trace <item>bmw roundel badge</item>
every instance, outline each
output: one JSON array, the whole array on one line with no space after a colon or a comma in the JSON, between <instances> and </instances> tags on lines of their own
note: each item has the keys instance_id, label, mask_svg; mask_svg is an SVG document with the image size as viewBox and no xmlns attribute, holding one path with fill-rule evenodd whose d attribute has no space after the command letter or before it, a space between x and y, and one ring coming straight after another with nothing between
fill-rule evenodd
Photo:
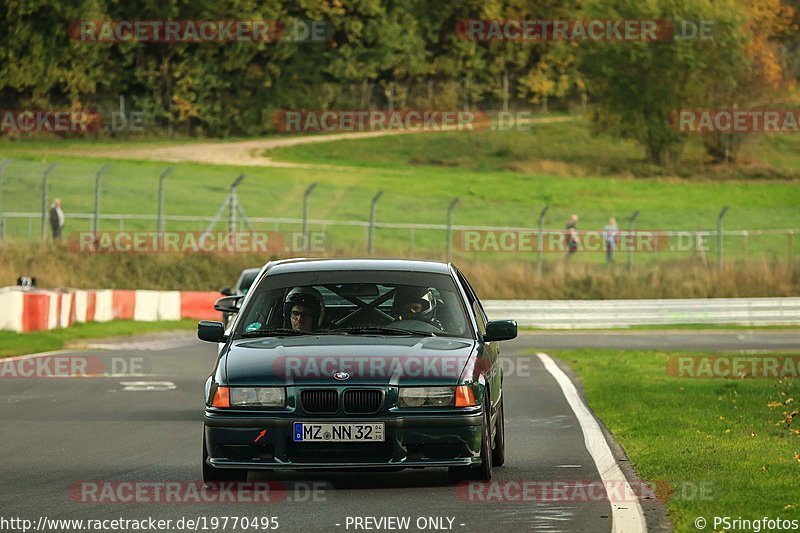
<instances>
[{"instance_id":1,"label":"bmw roundel badge","mask_svg":"<svg viewBox=\"0 0 800 533\"><path fill-rule=\"evenodd\" d=\"M338 372L334 374L334 378L337 380L342 381L349 379L350 375L349 373L345 372Z\"/></svg>"}]
</instances>

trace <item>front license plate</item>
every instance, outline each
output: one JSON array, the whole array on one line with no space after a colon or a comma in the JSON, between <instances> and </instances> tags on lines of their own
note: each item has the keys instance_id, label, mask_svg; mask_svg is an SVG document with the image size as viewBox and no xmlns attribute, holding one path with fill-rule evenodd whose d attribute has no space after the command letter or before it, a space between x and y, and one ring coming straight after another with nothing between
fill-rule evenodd
<instances>
[{"instance_id":1,"label":"front license plate","mask_svg":"<svg viewBox=\"0 0 800 533\"><path fill-rule=\"evenodd\" d=\"M383 442L385 439L384 422L356 423L308 423L294 422L293 442Z\"/></svg>"}]
</instances>

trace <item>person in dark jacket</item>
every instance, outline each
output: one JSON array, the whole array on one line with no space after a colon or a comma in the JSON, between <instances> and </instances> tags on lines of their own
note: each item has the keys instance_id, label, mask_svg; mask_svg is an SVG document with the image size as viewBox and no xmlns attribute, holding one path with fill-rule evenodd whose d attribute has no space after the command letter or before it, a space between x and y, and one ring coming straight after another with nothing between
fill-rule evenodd
<instances>
[{"instance_id":1,"label":"person in dark jacket","mask_svg":"<svg viewBox=\"0 0 800 533\"><path fill-rule=\"evenodd\" d=\"M61 208L61 198L56 198L50 208L49 215L50 222L53 238L56 242L61 239L62 231L65 225L65 219L63 211Z\"/></svg>"}]
</instances>

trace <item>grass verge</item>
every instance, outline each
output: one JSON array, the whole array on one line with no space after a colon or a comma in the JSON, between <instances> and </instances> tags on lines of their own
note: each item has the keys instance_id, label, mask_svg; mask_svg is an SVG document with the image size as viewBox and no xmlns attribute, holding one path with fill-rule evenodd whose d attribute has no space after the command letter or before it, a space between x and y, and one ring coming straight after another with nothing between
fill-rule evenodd
<instances>
[{"instance_id":1,"label":"grass verge","mask_svg":"<svg viewBox=\"0 0 800 533\"><path fill-rule=\"evenodd\" d=\"M168 165L176 170L163 183L166 215L213 216L229 191L229 185L240 172L248 176L238 188L239 201L249 217L301 217L305 190L312 181L319 184L308 200L311 219L368 220L372 198L380 189L384 193L376 207L378 222L444 224L449 201L456 196L461 199L453 215L455 224L534 227L541 207L550 205L544 224L547 229L561 229L572 212L580 215L580 230L601 229L612 215L623 221L634 209L642 211L635 228L700 230L711 229L722 206L730 206L724 229L782 229L798 227L800 190L795 182L779 179L724 181L697 171L684 178L671 173L642 173L651 179L635 179L629 170L641 156L631 143L590 135L586 121L537 125L533 132L438 133L405 135L320 143L270 151L270 157L305 163L330 163L347 166L314 169L239 167L189 163L114 160L102 178L102 213L156 215L158 177ZM96 158L67 156L49 151L55 143L29 143L0 143L0 158L15 157L4 173L4 202L16 212L40 212L42 173L52 161L60 162L49 178L49 198L61 197L67 218L66 233L89 230L91 219L76 219L72 214L94 212L94 175L106 160L100 145ZM404 250L412 240L414 248L430 251L441 249L446 240L442 231L418 230L411 240L408 230L377 229L375 247ZM327 228L336 247L366 245L364 228L331 226ZM5 233L8 239L38 239L39 222L9 217ZM748 251L753 257L770 252L785 254L787 244L785 236L766 246L766 237L751 238ZM764 143L763 150L778 150L800 170L797 139L774 144ZM154 230L155 220L124 220L125 230ZM191 221L169 221L168 229L198 231L207 225ZM118 220L101 221L101 230L120 230ZM280 224L280 230L298 230L300 225ZM730 243L726 244L726 253L734 253ZM271 223L256 229L275 229Z\"/></svg>"},{"instance_id":2,"label":"grass verge","mask_svg":"<svg viewBox=\"0 0 800 533\"><path fill-rule=\"evenodd\" d=\"M581 299L697 298L720 297L772 297L793 296L800 293L800 262L754 260L732 263L722 272L700 261L666 261L653 267L637 266L630 274L622 264L610 268L604 265L554 263L545 265L542 276L538 275L534 261L483 262L474 257L455 257L454 262L466 275L483 299ZM14 284L19 275L35 276L40 287L64 287L94 289L215 290L234 284L242 269L260 266L274 257L263 257L256 254L189 254L76 253L65 246L40 243L36 244L6 244L0 247L0 286ZM397 252L386 257L431 259L421 252L405 255ZM328 257L359 257L358 253L335 253Z\"/></svg>"},{"instance_id":3,"label":"grass verge","mask_svg":"<svg viewBox=\"0 0 800 533\"><path fill-rule=\"evenodd\" d=\"M12 356L64 349L67 342L83 339L129 336L145 333L175 330L190 330L196 327L197 321L186 319L179 321L145 322L136 322L128 320L120 320L102 323L90 323L76 324L69 328L46 331L25 333L17 333L0 331L0 358Z\"/></svg>"},{"instance_id":4,"label":"grass verge","mask_svg":"<svg viewBox=\"0 0 800 533\"><path fill-rule=\"evenodd\" d=\"M573 116L573 120L545 123L531 123L521 130L499 131L495 129L471 132L442 132L424 135L404 135L285 147L268 151L266 155L275 159L294 162L379 167L404 166L458 168L469 170L504 170L541 173L571 178L586 176L646 177L669 176L693 180L760 179L800 179L799 139L786 135L754 135L746 140L737 165L713 165L705 152L702 135L688 136L680 166L673 168L660 167L643 161L643 149L632 140L618 139L603 133L593 133L590 123L580 116Z\"/></svg>"},{"instance_id":5,"label":"grass verge","mask_svg":"<svg viewBox=\"0 0 800 533\"><path fill-rule=\"evenodd\" d=\"M800 519L800 493L797 489L797 480L800 475L800 417L796 416L796 405L800 397L800 380L789 378L736 379L682 378L667 375L668 357L675 355L711 355L700 353L649 351L591 350L554 350L553 355L568 363L584 384L589 405L626 450L632 465L643 480L656 483L658 496L664 502L677 531L695 531L694 519L702 515L711 526L714 515L758 519L763 518ZM704 490L686 491L687 486Z\"/></svg>"}]
</instances>

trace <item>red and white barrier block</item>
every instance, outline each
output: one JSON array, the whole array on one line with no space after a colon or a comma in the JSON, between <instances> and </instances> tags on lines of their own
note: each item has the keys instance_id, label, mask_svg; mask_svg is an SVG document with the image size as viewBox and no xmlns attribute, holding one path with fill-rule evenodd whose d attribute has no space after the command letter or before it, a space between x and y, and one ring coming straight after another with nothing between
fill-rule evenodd
<instances>
[{"instance_id":1,"label":"red and white barrier block","mask_svg":"<svg viewBox=\"0 0 800 533\"><path fill-rule=\"evenodd\" d=\"M91 290L73 289L51 290L28 289L19 287L0 288L0 330L23 332L47 330L68 327L75 323L102 322L118 319L142 321L173 321L185 318L196 319L219 319L221 314L213 309L214 304L220 296L218 292L202 291L106 290Z\"/></svg>"},{"instance_id":2,"label":"red and white barrier block","mask_svg":"<svg viewBox=\"0 0 800 533\"><path fill-rule=\"evenodd\" d=\"M24 307L22 291L14 291L6 289L0 290L0 321L0 330L23 331L22 323L23 321L23 309Z\"/></svg>"}]
</instances>

